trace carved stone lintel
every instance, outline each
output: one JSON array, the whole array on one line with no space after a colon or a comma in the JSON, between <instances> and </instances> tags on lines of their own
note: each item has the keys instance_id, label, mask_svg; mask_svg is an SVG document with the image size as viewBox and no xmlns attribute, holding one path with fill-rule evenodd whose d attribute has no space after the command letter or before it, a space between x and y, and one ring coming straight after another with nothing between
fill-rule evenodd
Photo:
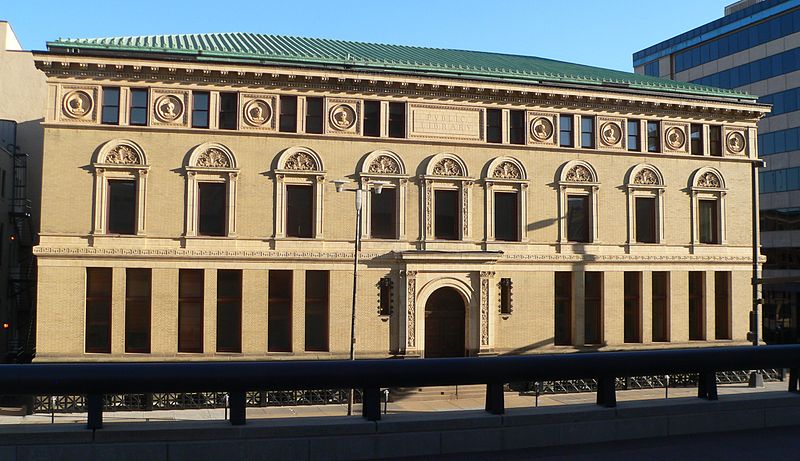
<instances>
[{"instance_id":1,"label":"carved stone lintel","mask_svg":"<svg viewBox=\"0 0 800 461\"><path fill-rule=\"evenodd\" d=\"M633 184L640 185L659 185L659 180L657 175L655 171L649 168L644 168L635 174L633 181Z\"/></svg>"},{"instance_id":2,"label":"carved stone lintel","mask_svg":"<svg viewBox=\"0 0 800 461\"><path fill-rule=\"evenodd\" d=\"M285 170L302 171L318 171L319 167L312 156L304 152L296 152L288 157L284 163L283 167Z\"/></svg>"},{"instance_id":3,"label":"carved stone lintel","mask_svg":"<svg viewBox=\"0 0 800 461\"><path fill-rule=\"evenodd\" d=\"M582 165L575 165L568 171L565 177L565 181L576 182L592 182L594 178L590 170L586 167Z\"/></svg>"},{"instance_id":4,"label":"carved stone lintel","mask_svg":"<svg viewBox=\"0 0 800 461\"><path fill-rule=\"evenodd\" d=\"M219 168L231 168L231 163L228 155L221 150L216 148L210 148L203 152L197 157L196 164L198 167Z\"/></svg>"},{"instance_id":5,"label":"carved stone lintel","mask_svg":"<svg viewBox=\"0 0 800 461\"><path fill-rule=\"evenodd\" d=\"M436 176L443 176L460 177L464 176L464 172L458 162L453 159L449 158L445 158L441 160L433 167L432 174Z\"/></svg>"},{"instance_id":6,"label":"carved stone lintel","mask_svg":"<svg viewBox=\"0 0 800 461\"><path fill-rule=\"evenodd\" d=\"M503 179L507 179L518 180L522 179L522 173L517 165L509 161L503 161L495 167L492 173L492 178Z\"/></svg>"},{"instance_id":7,"label":"carved stone lintel","mask_svg":"<svg viewBox=\"0 0 800 461\"><path fill-rule=\"evenodd\" d=\"M129 145L121 144L109 150L104 159L104 163L118 165L140 165L142 162L137 153Z\"/></svg>"},{"instance_id":8,"label":"carved stone lintel","mask_svg":"<svg viewBox=\"0 0 800 461\"><path fill-rule=\"evenodd\" d=\"M698 179L696 183L697 187L713 188L717 188L721 187L721 182L718 176L709 171L702 174Z\"/></svg>"},{"instance_id":9,"label":"carved stone lintel","mask_svg":"<svg viewBox=\"0 0 800 461\"><path fill-rule=\"evenodd\" d=\"M374 159L373 159L368 168L368 173L381 174L400 174L400 167L396 160L387 155L379 155Z\"/></svg>"}]
</instances>

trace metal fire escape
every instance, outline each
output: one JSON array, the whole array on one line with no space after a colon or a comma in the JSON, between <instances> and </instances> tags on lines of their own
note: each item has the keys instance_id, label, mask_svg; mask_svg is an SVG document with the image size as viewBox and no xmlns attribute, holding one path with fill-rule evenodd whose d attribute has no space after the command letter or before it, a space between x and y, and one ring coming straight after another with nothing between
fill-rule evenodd
<instances>
[{"instance_id":1,"label":"metal fire escape","mask_svg":"<svg viewBox=\"0 0 800 461\"><path fill-rule=\"evenodd\" d=\"M8 349L8 360L16 362L30 362L35 352L35 314L32 289L35 273L35 269L32 251L34 236L31 214L31 203L28 197L27 185L28 181L27 173L28 154L22 152L16 142L16 122L0 121L4 125L6 152L11 156L13 167L11 174L11 199L8 210L11 227L7 237L8 241L7 271L8 275L7 288L8 307L7 311L9 327L7 333ZM9 135L9 130L13 130L13 134ZM7 125L13 123L13 128Z\"/></svg>"}]
</instances>

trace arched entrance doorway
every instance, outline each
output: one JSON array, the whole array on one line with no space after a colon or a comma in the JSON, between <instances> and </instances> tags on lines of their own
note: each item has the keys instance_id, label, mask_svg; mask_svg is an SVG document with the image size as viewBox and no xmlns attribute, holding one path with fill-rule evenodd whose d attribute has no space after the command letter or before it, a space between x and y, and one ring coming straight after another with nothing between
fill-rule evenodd
<instances>
[{"instance_id":1,"label":"arched entrance doorway","mask_svg":"<svg viewBox=\"0 0 800 461\"><path fill-rule=\"evenodd\" d=\"M424 356L429 358L442 357L465 357L465 309L464 300L458 291L450 287L442 287L433 292L428 299L425 306L425 345Z\"/></svg>"}]
</instances>

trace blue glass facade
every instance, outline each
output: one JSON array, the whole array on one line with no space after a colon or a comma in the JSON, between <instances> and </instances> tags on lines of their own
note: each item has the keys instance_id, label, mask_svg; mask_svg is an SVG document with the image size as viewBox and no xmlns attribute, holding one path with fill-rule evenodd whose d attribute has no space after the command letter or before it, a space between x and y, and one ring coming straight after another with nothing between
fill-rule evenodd
<instances>
[{"instance_id":1,"label":"blue glass facade","mask_svg":"<svg viewBox=\"0 0 800 461\"><path fill-rule=\"evenodd\" d=\"M645 65L644 70L645 75L649 76L660 77L660 71L659 62L660 61L656 60Z\"/></svg>"},{"instance_id":2,"label":"blue glass facade","mask_svg":"<svg viewBox=\"0 0 800 461\"><path fill-rule=\"evenodd\" d=\"M732 89L777 76L800 70L800 47L791 50L729 69L690 81L697 84Z\"/></svg>"},{"instance_id":3,"label":"blue glass facade","mask_svg":"<svg viewBox=\"0 0 800 461\"><path fill-rule=\"evenodd\" d=\"M757 102L767 104L773 104L772 112L767 115L770 117L786 113L796 111L800 108L800 88L795 88L776 93L762 96Z\"/></svg>"},{"instance_id":4,"label":"blue glass facade","mask_svg":"<svg viewBox=\"0 0 800 461\"><path fill-rule=\"evenodd\" d=\"M800 127L792 128L759 134L758 136L759 156L762 157L800 149Z\"/></svg>"},{"instance_id":5,"label":"blue glass facade","mask_svg":"<svg viewBox=\"0 0 800 461\"><path fill-rule=\"evenodd\" d=\"M800 190L800 167L795 167L784 169L767 171L759 173L759 192L763 194L770 193Z\"/></svg>"}]
</instances>

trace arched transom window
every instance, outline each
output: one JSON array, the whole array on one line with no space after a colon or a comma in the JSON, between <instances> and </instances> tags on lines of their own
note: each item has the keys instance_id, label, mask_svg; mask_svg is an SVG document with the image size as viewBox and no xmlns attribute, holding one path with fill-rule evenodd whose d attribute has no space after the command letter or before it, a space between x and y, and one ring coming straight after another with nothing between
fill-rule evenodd
<instances>
[{"instance_id":1,"label":"arched transom window","mask_svg":"<svg viewBox=\"0 0 800 461\"><path fill-rule=\"evenodd\" d=\"M408 176L401 158L393 152L386 150L376 150L366 155L361 163L361 167L358 176L363 189L369 191L364 200L365 209L362 215L362 237L374 239L404 239L406 235L405 210L406 195ZM375 181L381 181L388 184L383 186L379 195L370 183Z\"/></svg>"},{"instance_id":2,"label":"arched transom window","mask_svg":"<svg viewBox=\"0 0 800 461\"><path fill-rule=\"evenodd\" d=\"M107 142L100 148L93 164L95 179L95 204L93 228L93 234L98 235L108 234L119 235L143 235L145 231L145 223L147 174L149 169L144 151L140 146L132 141L123 139L116 139Z\"/></svg>"},{"instance_id":3,"label":"arched transom window","mask_svg":"<svg viewBox=\"0 0 800 461\"><path fill-rule=\"evenodd\" d=\"M219 237L231 237L236 235L236 202L238 167L236 159L232 151L225 146L217 143L204 143L194 148L189 157L189 163L185 166L187 181L186 237L204 236Z\"/></svg>"},{"instance_id":4,"label":"arched transom window","mask_svg":"<svg viewBox=\"0 0 800 461\"><path fill-rule=\"evenodd\" d=\"M628 221L628 244L652 244L663 243L664 239L663 195L665 188L662 174L654 165L640 164L629 169L626 181Z\"/></svg>"},{"instance_id":5,"label":"arched transom window","mask_svg":"<svg viewBox=\"0 0 800 461\"><path fill-rule=\"evenodd\" d=\"M599 181L596 172L592 166L585 161L575 160L566 163L561 167L558 176L559 199L558 203L559 211L559 243L589 243L596 242L598 238L598 197Z\"/></svg>"},{"instance_id":6,"label":"arched transom window","mask_svg":"<svg viewBox=\"0 0 800 461\"><path fill-rule=\"evenodd\" d=\"M297 146L287 149L279 156L275 172L276 184L276 203L275 238L318 238L323 236L323 188L325 173L320 156L310 148Z\"/></svg>"},{"instance_id":7,"label":"arched transom window","mask_svg":"<svg viewBox=\"0 0 800 461\"><path fill-rule=\"evenodd\" d=\"M466 165L460 158L452 154L438 154L429 159L425 173L422 178L424 185L424 241L469 240L472 236L472 229L470 212L471 188L474 179L469 177Z\"/></svg>"},{"instance_id":8,"label":"arched transom window","mask_svg":"<svg viewBox=\"0 0 800 461\"><path fill-rule=\"evenodd\" d=\"M703 167L694 172L691 179L690 188L692 199L692 244L724 244L726 240L726 224L725 201L726 191L724 179L719 171L710 167Z\"/></svg>"},{"instance_id":9,"label":"arched transom window","mask_svg":"<svg viewBox=\"0 0 800 461\"><path fill-rule=\"evenodd\" d=\"M488 241L525 241L527 228L527 193L528 187L526 170L519 160L509 157L498 157L488 164L484 180L486 189L485 198L486 202L485 211L486 237Z\"/></svg>"}]
</instances>

